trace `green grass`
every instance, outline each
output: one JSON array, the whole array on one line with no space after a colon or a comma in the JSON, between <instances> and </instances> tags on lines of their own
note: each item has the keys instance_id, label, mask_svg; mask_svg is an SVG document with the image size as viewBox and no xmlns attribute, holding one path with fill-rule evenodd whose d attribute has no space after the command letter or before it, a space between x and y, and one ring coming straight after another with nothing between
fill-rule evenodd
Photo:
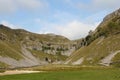
<instances>
[{"instance_id":1,"label":"green grass","mask_svg":"<svg viewBox=\"0 0 120 80\"><path fill-rule=\"evenodd\" d=\"M116 55L115 56L112 60L112 64L110 64L116 67L120 67L120 53L119 53Z\"/></svg>"},{"instance_id":2,"label":"green grass","mask_svg":"<svg viewBox=\"0 0 120 80\"><path fill-rule=\"evenodd\" d=\"M120 53L117 53L117 55L114 55L116 56L112 59L113 63L115 61L120 61Z\"/></svg>"},{"instance_id":3,"label":"green grass","mask_svg":"<svg viewBox=\"0 0 120 80\"><path fill-rule=\"evenodd\" d=\"M60 71L46 72L40 73L24 74L14 75L0 76L0 80L120 80L120 74L119 76L120 69L99 69L91 70L83 69L83 70L67 71Z\"/></svg>"},{"instance_id":4,"label":"green grass","mask_svg":"<svg viewBox=\"0 0 120 80\"><path fill-rule=\"evenodd\" d=\"M0 68L6 68L10 65L8 65L4 63L0 62Z\"/></svg>"},{"instance_id":5,"label":"green grass","mask_svg":"<svg viewBox=\"0 0 120 80\"><path fill-rule=\"evenodd\" d=\"M17 60L21 59L22 57L20 54L20 46L19 48L17 44L13 44L3 41L0 40L0 56L6 57L10 57Z\"/></svg>"}]
</instances>

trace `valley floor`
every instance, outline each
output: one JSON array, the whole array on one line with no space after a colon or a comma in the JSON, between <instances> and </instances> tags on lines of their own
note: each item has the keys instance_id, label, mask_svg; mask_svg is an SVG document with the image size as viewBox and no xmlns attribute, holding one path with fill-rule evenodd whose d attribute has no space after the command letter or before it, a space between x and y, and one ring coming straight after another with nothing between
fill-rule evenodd
<instances>
[{"instance_id":1,"label":"valley floor","mask_svg":"<svg viewBox=\"0 0 120 80\"><path fill-rule=\"evenodd\" d=\"M65 69L66 70L62 70L48 71L42 72L32 73L26 74L24 73L25 74L20 74L8 75L0 76L0 80L120 80L120 74L119 76L120 70L119 68L97 68L99 67L95 68L85 67L84 68L70 69L69 67L69 70Z\"/></svg>"}]
</instances>

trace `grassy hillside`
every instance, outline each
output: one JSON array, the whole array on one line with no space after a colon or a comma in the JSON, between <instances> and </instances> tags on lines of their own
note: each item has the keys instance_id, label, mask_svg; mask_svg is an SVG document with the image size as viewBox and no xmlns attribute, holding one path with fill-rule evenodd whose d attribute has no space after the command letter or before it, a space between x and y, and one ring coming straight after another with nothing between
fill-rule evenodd
<instances>
[{"instance_id":1,"label":"grassy hillside","mask_svg":"<svg viewBox=\"0 0 120 80\"><path fill-rule=\"evenodd\" d=\"M101 37L92 42L89 46L86 46L81 48L70 56L72 57L68 58L73 60L70 61L73 62L77 60L82 57L86 58L85 59L84 63L82 64L89 64L93 65L94 64L98 64L99 61L104 58L109 54L116 51L120 50L120 44L119 46L120 42L120 34L112 36L110 36L106 38L105 37Z\"/></svg>"},{"instance_id":2,"label":"grassy hillside","mask_svg":"<svg viewBox=\"0 0 120 80\"><path fill-rule=\"evenodd\" d=\"M71 64L76 61L80 59L80 58L84 58L84 60L82 64L87 65L99 65L99 63L100 63L102 59L104 59L112 53L114 54L115 52L120 50L120 23L120 10L118 10L106 16L103 21L97 28L96 30L92 32L87 36L85 38L82 43L88 45L85 45L75 52L69 57L67 61ZM113 66L112 62L113 63L116 65L117 64L117 66L120 62L119 63L120 57L118 53L112 61L111 59L111 63ZM116 63L114 63L115 61Z\"/></svg>"},{"instance_id":3,"label":"grassy hillside","mask_svg":"<svg viewBox=\"0 0 120 80\"><path fill-rule=\"evenodd\" d=\"M10 63L9 64L13 65L17 63L21 65L22 64L27 64L27 61L30 61L28 62L31 66L33 64L30 60L34 59L33 62L35 59L40 61L37 62L41 63L41 62L45 63L50 63L58 61L64 61L71 53L71 52L75 50L75 46L77 45L77 42L73 42L63 36L52 34L40 34L32 33L22 29L12 29L6 26L2 25L0 25L0 56L0 62L6 64ZM37 63L36 65L38 65ZM9 61L6 61L7 60ZM26 61L23 61L24 60ZM17 61L19 62L16 62Z\"/></svg>"},{"instance_id":4,"label":"grassy hillside","mask_svg":"<svg viewBox=\"0 0 120 80\"><path fill-rule=\"evenodd\" d=\"M17 46L5 43L6 42L0 41L0 55L2 56L14 58L18 60L22 58L22 56L20 54L19 50L17 50Z\"/></svg>"}]
</instances>

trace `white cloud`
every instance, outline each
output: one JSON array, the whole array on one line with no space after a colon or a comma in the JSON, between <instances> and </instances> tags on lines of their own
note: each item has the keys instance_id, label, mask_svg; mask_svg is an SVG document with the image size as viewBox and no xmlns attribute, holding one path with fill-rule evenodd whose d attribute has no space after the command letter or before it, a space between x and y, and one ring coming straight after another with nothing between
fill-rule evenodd
<instances>
[{"instance_id":1,"label":"white cloud","mask_svg":"<svg viewBox=\"0 0 120 80\"><path fill-rule=\"evenodd\" d=\"M7 21L3 20L2 22L1 20L1 24L2 24L13 29L18 29L22 27L20 27L10 23Z\"/></svg>"},{"instance_id":2,"label":"white cloud","mask_svg":"<svg viewBox=\"0 0 120 80\"><path fill-rule=\"evenodd\" d=\"M24 8L22 9L27 9L31 10L32 8L32 10L40 8L44 8L44 7L48 6L47 2L43 2L42 0L16 0L20 7Z\"/></svg>"},{"instance_id":3,"label":"white cloud","mask_svg":"<svg viewBox=\"0 0 120 80\"><path fill-rule=\"evenodd\" d=\"M48 7L48 6L47 2L46 2L42 0L0 0L0 13L4 13L2 14L7 13L9 13L14 12L18 10L22 10L20 9L25 10L27 11L28 9L30 11L31 9L31 11L36 10L40 9L39 10L44 8Z\"/></svg>"},{"instance_id":4,"label":"white cloud","mask_svg":"<svg viewBox=\"0 0 120 80\"><path fill-rule=\"evenodd\" d=\"M66 37L73 40L74 39L78 39L86 36L90 30L94 30L97 26L99 23L89 24L84 23L76 20L70 22L60 25L61 24L51 23L46 23L46 25L41 29L39 33L53 33L65 36Z\"/></svg>"},{"instance_id":5,"label":"white cloud","mask_svg":"<svg viewBox=\"0 0 120 80\"><path fill-rule=\"evenodd\" d=\"M79 21L73 21L71 22L70 22L64 25L57 28L57 32L61 33L60 34L65 36L71 39L77 39L83 37L84 37L88 34L89 30L92 30L96 28L97 27L91 24L86 24Z\"/></svg>"},{"instance_id":6,"label":"white cloud","mask_svg":"<svg viewBox=\"0 0 120 80\"><path fill-rule=\"evenodd\" d=\"M84 3L80 1L76 3L73 2L72 6L73 5L80 9L88 11L94 11L92 12L103 10L109 10L107 9L112 10L114 10L120 8L120 3L119 5L120 1L120 0L92 0L88 3Z\"/></svg>"},{"instance_id":7,"label":"white cloud","mask_svg":"<svg viewBox=\"0 0 120 80\"><path fill-rule=\"evenodd\" d=\"M119 8L120 6L119 2L120 4L120 0L93 0L92 4L97 7L100 8L104 8L102 9L107 8Z\"/></svg>"},{"instance_id":8,"label":"white cloud","mask_svg":"<svg viewBox=\"0 0 120 80\"><path fill-rule=\"evenodd\" d=\"M14 0L0 0L0 13L7 13L14 12L16 9L16 3L15 5Z\"/></svg>"}]
</instances>

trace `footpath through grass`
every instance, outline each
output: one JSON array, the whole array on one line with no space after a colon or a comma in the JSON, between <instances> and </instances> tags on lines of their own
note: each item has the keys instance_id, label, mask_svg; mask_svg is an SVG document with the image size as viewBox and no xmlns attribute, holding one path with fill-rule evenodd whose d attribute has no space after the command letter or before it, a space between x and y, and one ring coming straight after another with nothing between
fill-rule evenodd
<instances>
[{"instance_id":1,"label":"footpath through grass","mask_svg":"<svg viewBox=\"0 0 120 80\"><path fill-rule=\"evenodd\" d=\"M38 73L26 74L12 75L0 76L0 80L120 80L120 69L98 69L88 70L90 69L86 70L85 69L81 70L67 71L57 71Z\"/></svg>"}]
</instances>

